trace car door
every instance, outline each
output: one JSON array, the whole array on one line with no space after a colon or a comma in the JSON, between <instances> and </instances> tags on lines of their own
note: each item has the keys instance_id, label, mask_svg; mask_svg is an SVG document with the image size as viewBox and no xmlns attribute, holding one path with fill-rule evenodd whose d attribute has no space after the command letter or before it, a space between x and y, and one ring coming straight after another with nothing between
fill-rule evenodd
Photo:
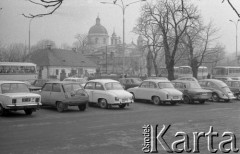
<instances>
[{"instance_id":1,"label":"car door","mask_svg":"<svg viewBox=\"0 0 240 154\"><path fill-rule=\"evenodd\" d=\"M147 97L146 93L148 89L147 89L149 86L149 82L147 81L143 81L141 84L136 90L134 94L136 99L146 99L146 95Z\"/></svg>"},{"instance_id":2,"label":"car door","mask_svg":"<svg viewBox=\"0 0 240 154\"><path fill-rule=\"evenodd\" d=\"M62 89L62 85L59 83L53 83L52 86L51 96L49 97L51 97L50 101L51 105L55 105L56 103L56 101L61 101L65 99L65 96Z\"/></svg>"},{"instance_id":3,"label":"car door","mask_svg":"<svg viewBox=\"0 0 240 154\"><path fill-rule=\"evenodd\" d=\"M95 87L93 91L92 96L93 102L94 102L98 103L98 100L99 98L103 98L107 99L106 95L106 91L105 91L103 86L102 83L96 82L95 85Z\"/></svg>"},{"instance_id":4,"label":"car door","mask_svg":"<svg viewBox=\"0 0 240 154\"><path fill-rule=\"evenodd\" d=\"M86 84L84 88L88 94L89 96L89 102L94 102L93 99L93 95L95 87L95 82L90 82L86 83Z\"/></svg>"},{"instance_id":5,"label":"car door","mask_svg":"<svg viewBox=\"0 0 240 154\"><path fill-rule=\"evenodd\" d=\"M46 83L43 87L40 93L41 95L41 100L43 104L50 105L51 99L52 84L53 83Z\"/></svg>"}]
</instances>

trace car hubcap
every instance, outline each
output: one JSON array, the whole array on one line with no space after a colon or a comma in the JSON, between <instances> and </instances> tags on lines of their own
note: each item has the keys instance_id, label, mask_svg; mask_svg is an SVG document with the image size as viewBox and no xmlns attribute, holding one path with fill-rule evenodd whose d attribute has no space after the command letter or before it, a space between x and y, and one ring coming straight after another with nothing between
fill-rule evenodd
<instances>
[{"instance_id":1,"label":"car hubcap","mask_svg":"<svg viewBox=\"0 0 240 154\"><path fill-rule=\"evenodd\" d=\"M154 103L154 104L158 105L160 101L158 97L154 97L153 101Z\"/></svg>"}]
</instances>

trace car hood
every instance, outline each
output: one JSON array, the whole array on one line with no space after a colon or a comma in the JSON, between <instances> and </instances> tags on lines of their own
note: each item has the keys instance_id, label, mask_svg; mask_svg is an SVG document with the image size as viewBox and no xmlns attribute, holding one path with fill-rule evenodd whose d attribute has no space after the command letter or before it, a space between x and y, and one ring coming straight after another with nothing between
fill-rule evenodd
<instances>
[{"instance_id":1,"label":"car hood","mask_svg":"<svg viewBox=\"0 0 240 154\"><path fill-rule=\"evenodd\" d=\"M10 97L16 98L23 97L40 97L40 95L39 94L31 93L6 93L3 95Z\"/></svg>"},{"instance_id":2,"label":"car hood","mask_svg":"<svg viewBox=\"0 0 240 154\"><path fill-rule=\"evenodd\" d=\"M119 98L133 97L132 96L132 94L127 91L123 90L108 90L109 93Z\"/></svg>"},{"instance_id":3,"label":"car hood","mask_svg":"<svg viewBox=\"0 0 240 154\"><path fill-rule=\"evenodd\" d=\"M176 89L172 88L164 88L160 90L167 92L169 94L182 95L182 92Z\"/></svg>"}]
</instances>

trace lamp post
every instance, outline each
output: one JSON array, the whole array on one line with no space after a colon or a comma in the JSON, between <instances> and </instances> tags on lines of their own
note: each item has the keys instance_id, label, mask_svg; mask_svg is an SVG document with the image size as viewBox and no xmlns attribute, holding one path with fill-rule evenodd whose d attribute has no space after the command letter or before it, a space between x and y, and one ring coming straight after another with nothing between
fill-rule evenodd
<instances>
[{"instance_id":1,"label":"lamp post","mask_svg":"<svg viewBox=\"0 0 240 154\"><path fill-rule=\"evenodd\" d=\"M29 54L31 51L30 52L31 48L30 50L31 44L31 23L34 18L31 18L29 21L29 32L28 30L29 34L28 32L29 36L29 45L28 43Z\"/></svg>"},{"instance_id":2,"label":"lamp post","mask_svg":"<svg viewBox=\"0 0 240 154\"><path fill-rule=\"evenodd\" d=\"M99 3L106 4L110 4L118 6L122 9L123 20L122 18L123 26L123 35L122 33L123 37L123 44L122 42L123 50L123 76L125 73L125 69L124 71L125 67L125 11L127 7L135 3L141 2L143 1L147 1L145 0L140 0L132 2L131 2L127 4L124 3L123 0L120 0L121 1L119 5L117 2L119 0L114 0L116 1L113 1L113 3L107 2L101 2Z\"/></svg>"},{"instance_id":3,"label":"lamp post","mask_svg":"<svg viewBox=\"0 0 240 154\"><path fill-rule=\"evenodd\" d=\"M238 23L240 20L239 18L237 21L238 22L235 22L231 20L228 20L233 23L234 23L236 30L236 58L238 56L237 53L237 41L238 37L237 33L238 29Z\"/></svg>"}]
</instances>

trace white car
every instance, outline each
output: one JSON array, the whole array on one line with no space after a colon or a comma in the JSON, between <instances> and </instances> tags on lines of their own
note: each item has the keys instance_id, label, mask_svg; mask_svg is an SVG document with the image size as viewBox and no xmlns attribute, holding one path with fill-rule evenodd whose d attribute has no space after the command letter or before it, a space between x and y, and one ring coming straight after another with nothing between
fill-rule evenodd
<instances>
[{"instance_id":1,"label":"white car","mask_svg":"<svg viewBox=\"0 0 240 154\"><path fill-rule=\"evenodd\" d=\"M65 78L63 81L77 82L81 84L82 87L84 87L86 82L87 82L87 78L83 78L71 77L67 77L69 78Z\"/></svg>"},{"instance_id":2,"label":"white car","mask_svg":"<svg viewBox=\"0 0 240 154\"><path fill-rule=\"evenodd\" d=\"M182 92L174 88L174 87L170 81L166 80L161 80L152 79L148 80L145 80L141 83L139 87L132 88L128 89L129 92L133 94L135 100L136 99L149 100L153 102L153 103L157 105L162 104L166 104L164 103L169 102L174 105L175 104L178 102L182 102Z\"/></svg>"},{"instance_id":3,"label":"white car","mask_svg":"<svg viewBox=\"0 0 240 154\"><path fill-rule=\"evenodd\" d=\"M30 92L27 86L24 82L16 81L0 81L0 116L6 115L5 114L10 110L16 111L17 110L24 110L26 114L27 115L31 115L33 111L35 111L40 108L41 104L41 97L39 94L31 93Z\"/></svg>"},{"instance_id":4,"label":"white car","mask_svg":"<svg viewBox=\"0 0 240 154\"><path fill-rule=\"evenodd\" d=\"M89 102L98 104L101 108L107 108L113 106L119 106L119 108L125 108L126 105L130 105L129 104L134 102L133 99L133 95L130 93L124 90L122 86L118 81L110 79L94 79L96 80L91 80L86 83L85 87L84 87L87 92L89 96Z\"/></svg>"}]
</instances>

